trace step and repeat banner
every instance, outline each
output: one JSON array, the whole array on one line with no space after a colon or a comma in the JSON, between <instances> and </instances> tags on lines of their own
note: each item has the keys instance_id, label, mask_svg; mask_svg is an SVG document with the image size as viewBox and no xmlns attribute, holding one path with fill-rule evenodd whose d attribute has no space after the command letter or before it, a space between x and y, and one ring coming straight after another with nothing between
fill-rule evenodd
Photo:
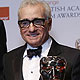
<instances>
[{"instance_id":1,"label":"step and repeat banner","mask_svg":"<svg viewBox=\"0 0 80 80\"><path fill-rule=\"evenodd\" d=\"M52 20L53 18L52 27L52 31L51 29L50 33L58 43L71 47L76 48L76 43L77 45L79 41L80 43L80 0L43 0L45 1L50 5L52 12ZM8 51L9 51L24 44L25 43L22 38L20 34L19 27L17 23L18 19L17 12L18 14L18 9L21 2L21 0L1 0L0 3L0 20L1 18L4 22L6 30L7 38L7 43Z\"/></svg>"}]
</instances>

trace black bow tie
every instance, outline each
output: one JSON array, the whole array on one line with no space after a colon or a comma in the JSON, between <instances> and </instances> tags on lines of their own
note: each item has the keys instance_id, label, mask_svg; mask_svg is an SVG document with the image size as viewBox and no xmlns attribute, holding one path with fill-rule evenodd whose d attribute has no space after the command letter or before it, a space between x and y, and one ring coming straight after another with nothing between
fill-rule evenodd
<instances>
[{"instance_id":1,"label":"black bow tie","mask_svg":"<svg viewBox=\"0 0 80 80\"><path fill-rule=\"evenodd\" d=\"M34 56L39 56L40 58L42 50L42 46L40 46L36 49L31 49L27 50L27 55L30 59Z\"/></svg>"}]
</instances>

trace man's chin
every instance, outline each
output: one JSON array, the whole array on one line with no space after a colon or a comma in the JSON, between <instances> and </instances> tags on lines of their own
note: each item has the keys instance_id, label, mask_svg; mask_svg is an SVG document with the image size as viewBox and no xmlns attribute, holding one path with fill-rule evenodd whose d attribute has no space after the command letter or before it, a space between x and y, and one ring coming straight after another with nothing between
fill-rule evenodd
<instances>
[{"instance_id":1,"label":"man's chin","mask_svg":"<svg viewBox=\"0 0 80 80\"><path fill-rule=\"evenodd\" d=\"M32 46L35 47L39 46L39 42L35 41L33 41L29 42L31 41L27 42Z\"/></svg>"}]
</instances>

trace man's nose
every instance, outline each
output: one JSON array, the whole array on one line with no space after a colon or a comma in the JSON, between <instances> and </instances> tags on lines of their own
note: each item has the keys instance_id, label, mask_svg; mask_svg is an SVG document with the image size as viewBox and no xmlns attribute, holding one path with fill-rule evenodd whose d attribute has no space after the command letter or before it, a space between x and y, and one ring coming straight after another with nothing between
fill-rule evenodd
<instances>
[{"instance_id":1,"label":"man's nose","mask_svg":"<svg viewBox=\"0 0 80 80\"><path fill-rule=\"evenodd\" d=\"M29 31L33 32L35 29L35 27L33 23L30 23L29 27Z\"/></svg>"}]
</instances>

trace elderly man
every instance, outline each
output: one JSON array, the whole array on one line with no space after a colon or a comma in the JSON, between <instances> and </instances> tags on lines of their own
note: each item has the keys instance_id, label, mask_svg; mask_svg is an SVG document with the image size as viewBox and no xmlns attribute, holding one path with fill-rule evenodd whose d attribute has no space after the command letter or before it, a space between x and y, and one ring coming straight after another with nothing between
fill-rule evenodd
<instances>
[{"instance_id":1,"label":"elderly man","mask_svg":"<svg viewBox=\"0 0 80 80\"><path fill-rule=\"evenodd\" d=\"M67 62L67 66L65 74L65 79L63 80L80 80L80 51L63 45L58 44L49 34L49 32L51 29L52 20L51 15L51 10L49 6L46 2L42 2L37 0L23 0L20 6L18 13L18 22L22 38L23 38L26 43L26 44L13 50L9 52L4 57L4 71L5 79L8 80L39 80L40 76L40 60L42 57L53 56L58 56L63 57L65 58Z\"/></svg>"}]
</instances>

